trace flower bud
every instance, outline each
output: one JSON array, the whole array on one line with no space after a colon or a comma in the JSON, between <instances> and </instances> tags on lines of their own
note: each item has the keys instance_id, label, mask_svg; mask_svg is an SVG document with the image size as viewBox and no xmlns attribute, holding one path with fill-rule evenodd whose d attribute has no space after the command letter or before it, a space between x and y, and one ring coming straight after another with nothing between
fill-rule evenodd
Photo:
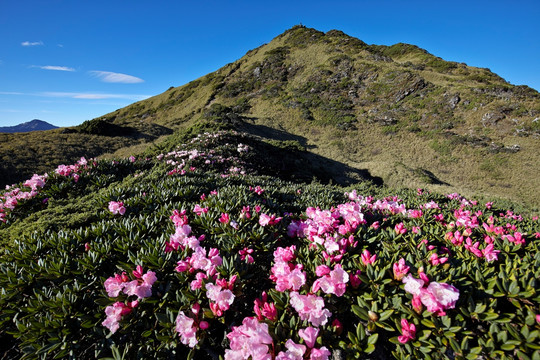
<instances>
[{"instance_id":1,"label":"flower bud","mask_svg":"<svg viewBox=\"0 0 540 360\"><path fill-rule=\"evenodd\" d=\"M343 326L341 322L337 319L334 319L332 323L332 328L333 326L334 331L338 336L341 335L341 334L343 330Z\"/></svg>"},{"instance_id":2,"label":"flower bud","mask_svg":"<svg viewBox=\"0 0 540 360\"><path fill-rule=\"evenodd\" d=\"M200 329L204 330L208 328L209 327L209 323L205 321L201 321L199 324Z\"/></svg>"}]
</instances>

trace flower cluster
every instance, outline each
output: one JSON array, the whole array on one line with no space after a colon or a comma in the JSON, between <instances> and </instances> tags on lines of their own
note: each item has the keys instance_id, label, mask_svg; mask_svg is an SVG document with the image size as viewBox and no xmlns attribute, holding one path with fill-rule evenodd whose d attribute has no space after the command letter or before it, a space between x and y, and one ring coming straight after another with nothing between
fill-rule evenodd
<instances>
[{"instance_id":1,"label":"flower cluster","mask_svg":"<svg viewBox=\"0 0 540 360\"><path fill-rule=\"evenodd\" d=\"M176 319L176 325L175 329L179 335L182 343L192 348L193 348L197 345L198 341L196 334L198 329L206 330L209 326L208 322L201 320L199 321L198 317L200 313L200 305L196 302L191 309L192 317L187 316L183 311L180 311Z\"/></svg>"},{"instance_id":2,"label":"flower cluster","mask_svg":"<svg viewBox=\"0 0 540 360\"><path fill-rule=\"evenodd\" d=\"M409 323L406 319L402 319L401 322L401 327L402 335L398 336L398 340L399 342L404 344L408 342L409 340L413 340L415 338L416 334L416 327L413 323Z\"/></svg>"},{"instance_id":3,"label":"flower cluster","mask_svg":"<svg viewBox=\"0 0 540 360\"><path fill-rule=\"evenodd\" d=\"M313 325L317 327L321 325L325 325L332 314L329 310L324 307L325 305L323 298L312 294L304 295L300 295L298 292L294 291L290 293L290 303L298 313L301 319L309 322Z\"/></svg>"},{"instance_id":4,"label":"flower cluster","mask_svg":"<svg viewBox=\"0 0 540 360\"><path fill-rule=\"evenodd\" d=\"M423 272L419 272L421 278L419 279L414 278L410 273L402 280L405 285L404 288L407 292L413 295L412 305L417 312L421 313L422 309L422 304L426 307L429 312L435 313L440 316L446 315L444 310L449 309L453 309L459 297L459 290L453 286L445 283L431 282Z\"/></svg>"},{"instance_id":5,"label":"flower cluster","mask_svg":"<svg viewBox=\"0 0 540 360\"><path fill-rule=\"evenodd\" d=\"M108 208L110 212L114 215L119 215L117 214L124 215L126 210L126 209L124 206L123 202L110 201L108 205Z\"/></svg>"},{"instance_id":6,"label":"flower cluster","mask_svg":"<svg viewBox=\"0 0 540 360\"><path fill-rule=\"evenodd\" d=\"M39 190L44 187L48 177L48 174L40 175L34 174L31 179L24 182L23 186L31 189L28 191L23 188L6 186L6 192L0 195L0 222L5 222L5 220L7 213L14 210L21 201L25 201L33 198L39 194Z\"/></svg>"},{"instance_id":7,"label":"flower cluster","mask_svg":"<svg viewBox=\"0 0 540 360\"><path fill-rule=\"evenodd\" d=\"M273 343L272 338L269 333L268 324L259 322L255 317L247 317L244 318L241 326L233 327L232 331L226 335L230 343L230 349L225 349L225 360L248 359L252 356L252 359L268 360L272 360L272 356L269 352L269 345Z\"/></svg>"},{"instance_id":8,"label":"flower cluster","mask_svg":"<svg viewBox=\"0 0 540 360\"><path fill-rule=\"evenodd\" d=\"M200 134L194 138L187 144L180 145L177 150L172 151L166 154L161 154L156 157L159 161L164 161L174 168L168 172L168 175L184 175L189 171L193 172L200 166L211 167L218 171L222 171L222 177L227 177L233 175L246 175L245 164L238 156L248 152L250 147L241 143L235 148L236 157L234 154L227 156L213 149L205 150L217 146L222 142L226 141L227 136L231 134L236 135L236 132L229 132L221 131L214 133L208 133ZM188 150L184 148L189 147L199 147L200 149L196 148Z\"/></svg>"},{"instance_id":9,"label":"flower cluster","mask_svg":"<svg viewBox=\"0 0 540 360\"><path fill-rule=\"evenodd\" d=\"M55 171L55 173L61 176L73 178L76 183L79 179L81 171L88 168L88 161L83 157L81 157L79 161L75 164L71 165L59 165Z\"/></svg>"},{"instance_id":10,"label":"flower cluster","mask_svg":"<svg viewBox=\"0 0 540 360\"><path fill-rule=\"evenodd\" d=\"M12 211L23 202L31 199L39 195L49 179L49 175L46 173L42 175L35 174L29 179L24 182L22 187L14 186L16 185L6 186L6 192L0 195L0 222L6 222L7 214ZM74 165L59 165L55 171L56 175L64 177L71 177L77 182L82 171L83 170L89 170L88 161L83 157ZM47 204L47 199L43 199L43 204Z\"/></svg>"},{"instance_id":11,"label":"flower cluster","mask_svg":"<svg viewBox=\"0 0 540 360\"><path fill-rule=\"evenodd\" d=\"M282 219L281 217L277 217L274 215L269 215L262 213L261 212L259 219L259 224L264 227L266 226L270 226L277 225Z\"/></svg>"},{"instance_id":12,"label":"flower cluster","mask_svg":"<svg viewBox=\"0 0 540 360\"><path fill-rule=\"evenodd\" d=\"M108 328L113 333L117 331L119 327L119 322L123 316L129 314L133 308L137 307L141 299L152 296L152 286L157 279L156 274L152 271L147 271L145 274L141 265L137 265L135 270L132 273L135 279L130 281L130 277L124 272L121 274L116 274L112 277L109 277L104 283L105 289L109 297L117 297L122 293L128 296L137 296L136 300L124 302L116 302L112 305L107 307L105 311L107 318L102 324Z\"/></svg>"},{"instance_id":13,"label":"flower cluster","mask_svg":"<svg viewBox=\"0 0 540 360\"><path fill-rule=\"evenodd\" d=\"M315 294L320 288L325 294L334 294L339 297L345 293L346 289L346 284L349 280L349 276L347 272L343 270L341 264L336 264L333 271L328 266L324 265L317 266L316 274L321 277L314 282L312 286L312 290Z\"/></svg>"},{"instance_id":14,"label":"flower cluster","mask_svg":"<svg viewBox=\"0 0 540 360\"><path fill-rule=\"evenodd\" d=\"M271 321L275 321L277 318L277 310L274 303L269 303L268 298L266 292L263 291L262 295L262 299L254 299L254 312L256 313L258 321L262 321L265 317Z\"/></svg>"},{"instance_id":15,"label":"flower cluster","mask_svg":"<svg viewBox=\"0 0 540 360\"><path fill-rule=\"evenodd\" d=\"M194 279L190 284L191 291L196 291L204 287L206 290L206 296L209 301L209 307L215 317L219 317L223 316L224 311L227 311L233 303L235 296L233 292L234 284L237 278L236 276L232 276L228 281L219 277L216 267L222 265L222 259L219 254L219 252L215 247L208 250L200 245L200 241L204 241L204 236L196 237L190 236L192 231L189 225L185 210L182 211L174 210L171 219L175 226L175 232L165 245L165 252L184 250L189 250L190 256L185 256L177 262L176 271L180 273L187 272L190 276L194 275ZM177 316L176 325L176 329L183 343L193 348L198 342L196 337L197 329L205 329L209 326L207 322L201 321L198 327L194 325L195 320L186 316L181 310ZM200 305L196 304L198 310L193 312L197 314Z\"/></svg>"},{"instance_id":16,"label":"flower cluster","mask_svg":"<svg viewBox=\"0 0 540 360\"><path fill-rule=\"evenodd\" d=\"M127 304L123 302L116 302L112 305L106 307L105 312L107 316L105 320L101 324L106 327L113 333L114 333L118 330L120 326L120 322L125 315L131 313L132 309L138 305L138 301L134 301Z\"/></svg>"},{"instance_id":17,"label":"flower cluster","mask_svg":"<svg viewBox=\"0 0 540 360\"><path fill-rule=\"evenodd\" d=\"M282 292L289 290L298 291L306 282L306 275L301 264L295 266L292 262L295 258L294 252L296 248L294 245L286 248L278 247L274 252L274 265L271 269L271 274L270 279L276 282L276 290Z\"/></svg>"}]
</instances>

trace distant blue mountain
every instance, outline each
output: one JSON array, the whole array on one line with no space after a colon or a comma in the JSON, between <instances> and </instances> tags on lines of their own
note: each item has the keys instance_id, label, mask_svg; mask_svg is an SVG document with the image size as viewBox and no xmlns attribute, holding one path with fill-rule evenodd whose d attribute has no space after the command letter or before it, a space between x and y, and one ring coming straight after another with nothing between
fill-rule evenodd
<instances>
[{"instance_id":1,"label":"distant blue mountain","mask_svg":"<svg viewBox=\"0 0 540 360\"><path fill-rule=\"evenodd\" d=\"M25 132L40 131L54 129L58 127L41 120L35 119L28 122L23 123L15 126L0 127L0 133L12 133Z\"/></svg>"}]
</instances>

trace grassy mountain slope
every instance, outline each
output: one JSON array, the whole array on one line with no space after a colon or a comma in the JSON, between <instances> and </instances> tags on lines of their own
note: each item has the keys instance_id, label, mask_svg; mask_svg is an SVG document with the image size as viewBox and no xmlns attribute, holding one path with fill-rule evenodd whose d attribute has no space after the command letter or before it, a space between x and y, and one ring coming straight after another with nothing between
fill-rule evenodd
<instances>
[{"instance_id":1,"label":"grassy mountain slope","mask_svg":"<svg viewBox=\"0 0 540 360\"><path fill-rule=\"evenodd\" d=\"M124 155L146 150L145 142L169 131L186 128L198 123L217 122L270 139L282 140L295 139L312 154L339 162L392 186L423 187L444 192L457 191L466 195L479 193L506 198L530 206L536 206L540 201L540 178L537 165L540 161L540 94L525 86L513 86L488 70L445 61L413 45L401 44L390 46L368 45L339 31L320 32L313 29L297 26L278 36L269 43L250 51L237 61L194 81L88 122L87 127L94 128L96 124L145 129L138 130L142 135L152 131L153 136L107 137L97 134L93 141L99 142L99 151ZM89 144L88 138L79 137L77 141L81 150ZM13 146L4 140L1 154L5 154ZM50 141L55 144L60 133L50 132Z\"/></svg>"}]
</instances>

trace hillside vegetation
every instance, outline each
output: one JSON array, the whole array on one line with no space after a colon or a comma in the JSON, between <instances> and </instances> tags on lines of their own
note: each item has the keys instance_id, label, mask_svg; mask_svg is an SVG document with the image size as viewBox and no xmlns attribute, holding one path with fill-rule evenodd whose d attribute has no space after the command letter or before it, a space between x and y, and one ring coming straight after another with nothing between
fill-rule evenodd
<instances>
[{"instance_id":1,"label":"hillside vegetation","mask_svg":"<svg viewBox=\"0 0 540 360\"><path fill-rule=\"evenodd\" d=\"M455 193L443 195L421 189L397 190L375 184L379 181L329 159L309 153L298 140L273 140L228 129L231 125L207 122L181 130L139 156L99 160L82 158L72 165L61 165L47 175L38 175L0 193L0 352L3 358L44 359L222 359L398 359L415 358L438 359L540 359L540 299L537 286L540 275L540 223L537 216L516 213L497 202L478 201ZM347 187L320 183L354 183Z\"/></svg>"},{"instance_id":2,"label":"hillside vegetation","mask_svg":"<svg viewBox=\"0 0 540 360\"><path fill-rule=\"evenodd\" d=\"M237 61L181 87L172 87L164 93L87 122L79 127L42 133L38 139L36 134L0 135L2 183L21 181L57 162L71 163L81 155L94 156L118 151L117 155L128 155L145 149L148 142L155 142L160 136L211 119L235 125L239 130L278 140L296 139L311 153L331 159L380 179L390 186L422 187L441 192L457 191L469 195L481 194L509 199L523 205L537 207L540 202L540 176L537 165L540 161L540 94L531 88L511 85L488 69L476 68L460 63L445 61L416 46L402 43L389 46L370 45L336 30L324 33L297 25L264 45L249 52Z\"/></svg>"}]
</instances>

